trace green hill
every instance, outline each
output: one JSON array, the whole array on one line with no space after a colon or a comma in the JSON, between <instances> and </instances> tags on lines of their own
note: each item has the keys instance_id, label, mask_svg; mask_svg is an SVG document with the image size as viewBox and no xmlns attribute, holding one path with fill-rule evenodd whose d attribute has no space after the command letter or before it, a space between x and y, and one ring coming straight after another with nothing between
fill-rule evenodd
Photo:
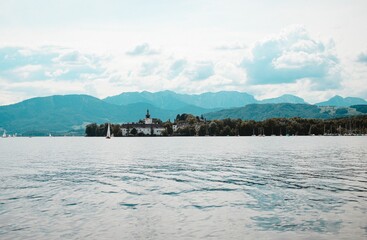
<instances>
[{"instance_id":1,"label":"green hill","mask_svg":"<svg viewBox=\"0 0 367 240\"><path fill-rule=\"evenodd\" d=\"M149 103L139 102L126 105L121 105L111 104L94 97L86 95L68 95L62 96L58 95L56 96L34 98L19 103L6 106L0 106L0 130L5 129L9 133L15 133L27 135L34 135L63 134L70 131L83 134L85 126L89 123L107 123L105 122L119 123L134 122L144 118L147 109L149 109L152 117L165 121L169 119L174 120L178 114L187 113L198 115L204 114L207 119L239 118L244 119L263 120L268 118L283 117L322 118L330 118L361 114L366 112L366 105L359 105L348 108L324 107L319 107L314 105L302 104L251 104L244 107L228 109L217 111L186 104L174 110L163 109Z\"/></svg>"},{"instance_id":2,"label":"green hill","mask_svg":"<svg viewBox=\"0 0 367 240\"><path fill-rule=\"evenodd\" d=\"M209 113L203 115L208 119L223 119L227 118L249 120L254 120L259 121L264 120L270 118L289 118L293 117L326 119L330 118L343 117L353 115L363 114L363 112L360 112L353 108L319 107L315 105L303 104L299 104L281 103L279 104L249 104L244 107L221 110L216 112Z\"/></svg>"},{"instance_id":3,"label":"green hill","mask_svg":"<svg viewBox=\"0 0 367 240\"><path fill-rule=\"evenodd\" d=\"M147 103L137 103L121 106L111 104L94 97L86 95L55 95L57 96L43 97L29 99L19 103L5 106L0 106L0 129L6 129L8 133L32 134L41 135L48 135L50 132L54 134L63 133L70 131L79 131L83 132L86 124L94 122L99 123L111 122L118 123L137 121L144 118L148 108L154 118L158 118L163 120L174 119L177 114L184 112L198 115L211 111L195 106L185 105L181 108L176 110L168 110L159 108Z\"/></svg>"},{"instance_id":4,"label":"green hill","mask_svg":"<svg viewBox=\"0 0 367 240\"><path fill-rule=\"evenodd\" d=\"M59 132L83 128L86 123L94 121L101 122L114 121L119 119L121 112L119 107L104 102L96 98L86 95L69 95L65 96L57 96L34 98L15 104L0 107L0 127L5 129L9 132L16 132L20 133L37 131L35 132Z\"/></svg>"}]
</instances>

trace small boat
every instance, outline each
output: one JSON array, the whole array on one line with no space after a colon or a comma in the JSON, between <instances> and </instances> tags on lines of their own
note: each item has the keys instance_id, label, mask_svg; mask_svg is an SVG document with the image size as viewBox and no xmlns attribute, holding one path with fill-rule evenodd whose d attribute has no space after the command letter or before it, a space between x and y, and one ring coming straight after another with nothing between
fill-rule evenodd
<instances>
[{"instance_id":1,"label":"small boat","mask_svg":"<svg viewBox=\"0 0 367 240\"><path fill-rule=\"evenodd\" d=\"M108 124L107 135L106 134L106 139L110 139L111 137L110 124Z\"/></svg>"}]
</instances>

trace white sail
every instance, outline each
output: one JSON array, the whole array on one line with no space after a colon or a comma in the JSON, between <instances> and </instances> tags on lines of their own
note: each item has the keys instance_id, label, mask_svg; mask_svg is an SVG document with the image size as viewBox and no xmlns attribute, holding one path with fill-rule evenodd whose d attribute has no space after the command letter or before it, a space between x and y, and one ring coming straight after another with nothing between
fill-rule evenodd
<instances>
[{"instance_id":1,"label":"white sail","mask_svg":"<svg viewBox=\"0 0 367 240\"><path fill-rule=\"evenodd\" d=\"M108 124L108 126L106 138L109 138L107 139L111 138L110 128L110 124Z\"/></svg>"}]
</instances>

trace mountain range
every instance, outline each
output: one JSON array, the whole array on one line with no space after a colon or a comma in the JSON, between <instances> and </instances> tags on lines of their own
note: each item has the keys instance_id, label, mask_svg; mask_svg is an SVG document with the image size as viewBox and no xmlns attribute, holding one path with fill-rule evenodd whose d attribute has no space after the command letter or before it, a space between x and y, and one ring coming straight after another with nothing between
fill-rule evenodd
<instances>
[{"instance_id":1,"label":"mountain range","mask_svg":"<svg viewBox=\"0 0 367 240\"><path fill-rule=\"evenodd\" d=\"M183 107L192 106L209 109L219 109L243 106L247 104L255 103L259 102L253 96L247 93L242 92L230 91L223 91L214 93L210 92L205 93L201 94L195 94L191 95L187 94L181 94L170 91L166 91L156 92L154 93L145 91L143 92L132 92L122 93L118 95L105 98L103 100L109 103L120 105L128 105L128 104L141 102L148 103L163 109L176 110Z\"/></svg>"},{"instance_id":2,"label":"mountain range","mask_svg":"<svg viewBox=\"0 0 367 240\"><path fill-rule=\"evenodd\" d=\"M362 114L367 114L367 105L355 105L348 107L328 107L304 104L277 103L279 104L250 104L243 107L237 108L226 109L205 114L203 116L209 120L230 118L234 119L253 120L259 121L271 118L293 118L291 117L310 118L323 119L344 117Z\"/></svg>"},{"instance_id":3,"label":"mountain range","mask_svg":"<svg viewBox=\"0 0 367 240\"><path fill-rule=\"evenodd\" d=\"M327 101L313 105L307 104L303 99L293 95L283 95L277 98L258 100L248 93L226 91L214 93L205 93L196 95L180 94L171 91L153 92L131 92L109 97L102 100L88 95L59 95L33 98L14 104L0 107L0 129L5 129L10 133L20 133L26 135L45 135L49 133L65 133L70 131L83 134L85 125L92 122L100 123L111 122L117 123L137 121L144 118L147 108L151 113L152 117L164 120L174 120L177 114L188 113L196 115L203 115L209 119L224 118L228 117L233 118L260 120L275 117L293 117L297 116L307 118L327 118L359 114L365 113L367 103L364 99L350 97L344 98L337 96ZM333 107L324 107L325 105L344 106L339 109ZM358 108L349 106L354 104L360 104Z\"/></svg>"},{"instance_id":4,"label":"mountain range","mask_svg":"<svg viewBox=\"0 0 367 240\"><path fill-rule=\"evenodd\" d=\"M317 103L314 105L321 106L330 106L347 107L353 105L362 105L367 104L366 100L362 99L363 98L349 97L344 98L342 97L337 95L324 102Z\"/></svg>"},{"instance_id":5,"label":"mountain range","mask_svg":"<svg viewBox=\"0 0 367 240\"><path fill-rule=\"evenodd\" d=\"M163 109L175 110L183 107L184 106L195 106L208 109L220 109L238 107L244 106L248 104L259 103L307 103L301 98L293 95L287 94L280 96L281 97L259 100L255 99L255 97L247 93L243 92L232 91L208 92L200 94L181 94L170 91L164 91L152 93L144 91L145 92L130 92L122 93L118 95L105 98L103 100L109 103L120 105L129 105L127 104L142 102L151 104Z\"/></svg>"}]
</instances>

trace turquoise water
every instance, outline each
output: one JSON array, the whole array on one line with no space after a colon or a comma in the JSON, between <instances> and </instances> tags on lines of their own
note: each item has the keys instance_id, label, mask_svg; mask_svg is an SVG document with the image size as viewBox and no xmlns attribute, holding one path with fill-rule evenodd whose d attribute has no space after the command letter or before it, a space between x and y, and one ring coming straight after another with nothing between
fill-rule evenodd
<instances>
[{"instance_id":1,"label":"turquoise water","mask_svg":"<svg viewBox=\"0 0 367 240\"><path fill-rule=\"evenodd\" d=\"M150 138L113 138L109 140L102 138L50 138L14 138L0 139L0 239L204 239L367 239L367 137L236 137Z\"/></svg>"}]
</instances>

